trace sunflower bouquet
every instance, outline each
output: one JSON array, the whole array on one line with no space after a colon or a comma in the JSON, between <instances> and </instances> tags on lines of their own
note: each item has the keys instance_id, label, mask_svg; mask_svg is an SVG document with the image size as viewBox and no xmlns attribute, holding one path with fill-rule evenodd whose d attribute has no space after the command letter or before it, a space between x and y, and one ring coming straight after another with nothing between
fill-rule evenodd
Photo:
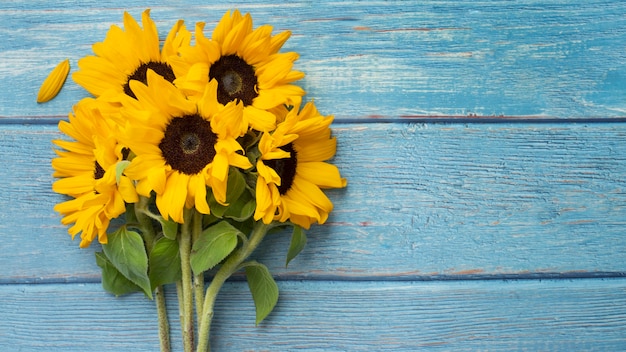
<instances>
[{"instance_id":1,"label":"sunflower bouquet","mask_svg":"<svg viewBox=\"0 0 626 352\"><path fill-rule=\"evenodd\" d=\"M147 10L142 13L141 25L126 12L123 18L123 28L111 26L104 40L93 45L94 54L80 59L72 79L92 95L76 103L68 119L59 122L59 130L67 136L55 141L57 157L52 160L55 178L52 190L68 197L55 206L72 237L80 235L80 247L87 247L97 238L103 250L96 253L96 262L102 270L102 286L116 296L140 291L156 302L162 351L170 351L169 332L163 286L176 283L184 351L207 351L215 299L224 282L236 272L244 271L255 304L257 325L271 312L278 299L278 288L266 266L249 258L269 231L289 227L293 229L286 264L302 250L306 242L305 230L315 223L323 224L334 207L322 189L346 187L346 183L335 166L327 162L336 153L336 141L331 135L330 125L334 117L321 115L312 102L303 103L304 90L294 83L305 76L292 68L299 54L279 51L290 36L288 31L273 35L271 26L265 25L254 29L251 16L235 10L224 15L209 37L205 36L205 23L196 24L194 33L187 30L182 19L176 22L161 45L155 23ZM59 91L69 71L67 59L52 72L41 87L38 102L48 101Z\"/></svg>"}]
</instances>

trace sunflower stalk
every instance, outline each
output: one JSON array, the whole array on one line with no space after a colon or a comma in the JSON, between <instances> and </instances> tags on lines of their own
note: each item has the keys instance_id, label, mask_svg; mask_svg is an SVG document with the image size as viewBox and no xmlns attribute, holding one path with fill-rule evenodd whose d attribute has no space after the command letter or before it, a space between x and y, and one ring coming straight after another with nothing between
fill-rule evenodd
<instances>
[{"instance_id":1,"label":"sunflower stalk","mask_svg":"<svg viewBox=\"0 0 626 352\"><path fill-rule=\"evenodd\" d=\"M194 287L194 294L196 311L196 315L197 325L200 326L202 317L203 307L203 303L202 298L204 295L204 273L195 274L193 283ZM195 210L193 215L192 232L192 243L196 242L200 236L202 231L202 214Z\"/></svg>"},{"instance_id":2,"label":"sunflower stalk","mask_svg":"<svg viewBox=\"0 0 626 352\"><path fill-rule=\"evenodd\" d=\"M163 352L170 352L171 350L169 331L169 322L168 322L166 305L165 294L163 286L157 286L155 289L155 298L157 309L159 331L160 351Z\"/></svg>"},{"instance_id":3,"label":"sunflower stalk","mask_svg":"<svg viewBox=\"0 0 626 352\"><path fill-rule=\"evenodd\" d=\"M183 289L182 280L178 280L176 283L177 299L178 303L179 315L179 319L181 331L181 336L184 336L184 325L185 319L184 310L183 293Z\"/></svg>"},{"instance_id":4,"label":"sunflower stalk","mask_svg":"<svg viewBox=\"0 0 626 352\"><path fill-rule=\"evenodd\" d=\"M160 285L155 288L155 300L157 311L160 347L161 352L170 352L171 350L169 327L165 297L164 287ZM142 231L147 253L151 253L156 235L150 218L147 214L149 213L148 206L150 199L140 195L138 201L134 208L134 214Z\"/></svg>"},{"instance_id":5,"label":"sunflower stalk","mask_svg":"<svg viewBox=\"0 0 626 352\"><path fill-rule=\"evenodd\" d=\"M203 314L199 330L198 345L197 352L210 352L210 345L209 340L211 323L214 315L214 305L219 292L226 280L241 268L241 264L248 258L261 242L267 233L271 226L265 224L261 221L257 221L251 233L249 240L243 244L241 248L232 253L221 266L210 283L205 295L203 309Z\"/></svg>"},{"instance_id":6,"label":"sunflower stalk","mask_svg":"<svg viewBox=\"0 0 626 352\"><path fill-rule=\"evenodd\" d=\"M183 346L185 352L189 352L193 351L194 343L194 332L193 309L194 304L193 300L192 279L192 274L190 262L191 242L192 241L191 221L193 210L185 208L184 213L184 222L179 237L179 245L181 261L182 283L183 320L181 322L183 329Z\"/></svg>"}]
</instances>

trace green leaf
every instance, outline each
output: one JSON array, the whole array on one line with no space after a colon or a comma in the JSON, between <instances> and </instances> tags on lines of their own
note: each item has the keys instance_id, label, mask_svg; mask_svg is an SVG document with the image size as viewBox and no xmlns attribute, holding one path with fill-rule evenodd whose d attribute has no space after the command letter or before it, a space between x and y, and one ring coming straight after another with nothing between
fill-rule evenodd
<instances>
[{"instance_id":1,"label":"green leaf","mask_svg":"<svg viewBox=\"0 0 626 352\"><path fill-rule=\"evenodd\" d=\"M231 168L229 172L227 184L227 195L226 199L229 203L238 199L246 188L246 182L244 177L242 173L235 168Z\"/></svg>"},{"instance_id":2,"label":"green leaf","mask_svg":"<svg viewBox=\"0 0 626 352\"><path fill-rule=\"evenodd\" d=\"M253 260L252 262L247 263L245 269L248 285L254 301L256 309L256 326L269 315L277 303L279 294L278 287L272 276L266 266Z\"/></svg>"},{"instance_id":3,"label":"green leaf","mask_svg":"<svg viewBox=\"0 0 626 352\"><path fill-rule=\"evenodd\" d=\"M142 237L136 232L129 230L124 226L108 236L108 243L102 246L104 253L111 263L122 275L135 284L140 287L147 296L152 299L152 292L150 282L148 275L148 258Z\"/></svg>"},{"instance_id":4,"label":"green leaf","mask_svg":"<svg viewBox=\"0 0 626 352\"><path fill-rule=\"evenodd\" d=\"M135 204L133 203L127 203L126 205L126 209L125 214L126 224L138 223L138 220L136 216L135 209Z\"/></svg>"},{"instance_id":5,"label":"green leaf","mask_svg":"<svg viewBox=\"0 0 626 352\"><path fill-rule=\"evenodd\" d=\"M217 223L218 222L222 220L213 214L213 210L211 210L211 213L207 215L203 215L202 220L202 227L205 228L212 225Z\"/></svg>"},{"instance_id":6,"label":"green leaf","mask_svg":"<svg viewBox=\"0 0 626 352\"><path fill-rule=\"evenodd\" d=\"M225 221L221 221L203 231L193 245L190 257L190 261L192 269L195 274L199 274L214 267L230 254L236 248L238 241L238 235L242 234L240 231Z\"/></svg>"},{"instance_id":7,"label":"green leaf","mask_svg":"<svg viewBox=\"0 0 626 352\"><path fill-rule=\"evenodd\" d=\"M232 219L238 222L242 222L248 219L253 215L256 208L256 202L254 198L251 193L246 191L234 202L227 208L223 215L224 217Z\"/></svg>"},{"instance_id":8,"label":"green leaf","mask_svg":"<svg viewBox=\"0 0 626 352\"><path fill-rule=\"evenodd\" d=\"M293 231L290 244L287 255L286 262L285 266L287 267L291 260L293 260L304 248L307 242L306 232L298 225L294 225Z\"/></svg>"},{"instance_id":9,"label":"green leaf","mask_svg":"<svg viewBox=\"0 0 626 352\"><path fill-rule=\"evenodd\" d=\"M153 290L158 286L175 282L181 279L181 265L179 247L178 241L169 239L170 238L162 237L156 241L149 256L149 275L151 286Z\"/></svg>"},{"instance_id":10,"label":"green leaf","mask_svg":"<svg viewBox=\"0 0 626 352\"><path fill-rule=\"evenodd\" d=\"M100 252L95 252L96 262L99 267L102 268L102 287L108 292L117 296L123 295L135 292L142 292L141 288L133 283L121 274L106 257L104 253Z\"/></svg>"},{"instance_id":11,"label":"green leaf","mask_svg":"<svg viewBox=\"0 0 626 352\"><path fill-rule=\"evenodd\" d=\"M128 160L121 160L123 161L119 161L116 165L116 170L115 168L116 174L116 183L119 185L121 177L125 169L130 165L130 161Z\"/></svg>"},{"instance_id":12,"label":"green leaf","mask_svg":"<svg viewBox=\"0 0 626 352\"><path fill-rule=\"evenodd\" d=\"M161 217L159 217L159 221L162 227L163 233L165 237L171 240L176 240L176 239L178 232L178 225L175 221L167 220Z\"/></svg>"}]
</instances>

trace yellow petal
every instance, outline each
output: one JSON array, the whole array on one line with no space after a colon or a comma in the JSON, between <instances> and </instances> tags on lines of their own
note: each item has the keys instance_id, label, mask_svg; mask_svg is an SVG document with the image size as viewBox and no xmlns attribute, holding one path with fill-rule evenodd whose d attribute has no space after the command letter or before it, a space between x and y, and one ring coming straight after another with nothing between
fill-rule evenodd
<instances>
[{"instance_id":1,"label":"yellow petal","mask_svg":"<svg viewBox=\"0 0 626 352\"><path fill-rule=\"evenodd\" d=\"M284 85L276 87L271 87L260 89L259 94L253 101L254 106L262 110L267 110L282 104L297 105L302 101L301 97L305 95L305 91L301 88L295 85Z\"/></svg>"},{"instance_id":2,"label":"yellow petal","mask_svg":"<svg viewBox=\"0 0 626 352\"><path fill-rule=\"evenodd\" d=\"M212 163L211 176L215 178L220 181L225 182L227 178L229 165L228 161L228 157L227 153L219 153L215 155Z\"/></svg>"},{"instance_id":3,"label":"yellow petal","mask_svg":"<svg viewBox=\"0 0 626 352\"><path fill-rule=\"evenodd\" d=\"M276 116L270 112L258 108L254 106L247 106L243 111L244 118L246 119L251 127L256 130L265 132L274 130L276 126ZM256 104L256 101L253 103Z\"/></svg>"},{"instance_id":4,"label":"yellow petal","mask_svg":"<svg viewBox=\"0 0 626 352\"><path fill-rule=\"evenodd\" d=\"M144 52L149 55L150 61L157 61L160 59L159 42L159 37L157 28L155 23L150 17L150 9L146 9L142 14L143 34L141 31L137 32L141 35L142 33L145 39L141 41L145 47Z\"/></svg>"},{"instance_id":5,"label":"yellow petal","mask_svg":"<svg viewBox=\"0 0 626 352\"><path fill-rule=\"evenodd\" d=\"M234 166L244 170L246 170L252 167L254 165L252 165L247 157L236 153L231 153L228 158L229 164L232 166Z\"/></svg>"},{"instance_id":6,"label":"yellow petal","mask_svg":"<svg viewBox=\"0 0 626 352\"><path fill-rule=\"evenodd\" d=\"M38 93L37 100L38 103L43 103L48 101L54 98L60 91L65 81L70 69L69 58L60 63L55 67L44 81Z\"/></svg>"},{"instance_id":7,"label":"yellow petal","mask_svg":"<svg viewBox=\"0 0 626 352\"><path fill-rule=\"evenodd\" d=\"M53 191L60 194L73 195L77 195L93 191L94 189L94 180L93 175L85 174L87 175L77 175L77 176L60 179L53 183Z\"/></svg>"},{"instance_id":8,"label":"yellow petal","mask_svg":"<svg viewBox=\"0 0 626 352\"><path fill-rule=\"evenodd\" d=\"M261 178L267 183L273 183L279 186L281 185L281 177L277 174L275 170L267 166L260 160L257 160L257 169L259 176L259 180L257 180L257 184L261 183Z\"/></svg>"},{"instance_id":9,"label":"yellow petal","mask_svg":"<svg viewBox=\"0 0 626 352\"><path fill-rule=\"evenodd\" d=\"M292 219L293 219L295 215L299 215L308 217L314 219L318 221L320 220L320 216L318 208L313 205L306 199L302 198L301 193L295 196L303 199L293 199L289 196L284 196L282 199L283 203L288 210ZM290 189L290 193L293 193L292 189Z\"/></svg>"},{"instance_id":10,"label":"yellow petal","mask_svg":"<svg viewBox=\"0 0 626 352\"><path fill-rule=\"evenodd\" d=\"M183 217L183 210L186 202L189 178L189 176L174 171L167 180L167 184L163 193L164 194L157 194L156 199L156 204L162 216L166 219L170 218L174 221L182 224L184 222Z\"/></svg>"},{"instance_id":11,"label":"yellow petal","mask_svg":"<svg viewBox=\"0 0 626 352\"><path fill-rule=\"evenodd\" d=\"M347 183L346 179L341 179L339 171L335 165L330 164L323 162L306 162L302 163L298 163L296 174L321 188L338 188L345 187Z\"/></svg>"},{"instance_id":12,"label":"yellow petal","mask_svg":"<svg viewBox=\"0 0 626 352\"><path fill-rule=\"evenodd\" d=\"M278 52L282 46L287 40L291 35L291 31L284 31L272 37L271 41L270 52L271 53L273 54Z\"/></svg>"},{"instance_id":13,"label":"yellow petal","mask_svg":"<svg viewBox=\"0 0 626 352\"><path fill-rule=\"evenodd\" d=\"M245 38L252 30L252 19L250 15L246 14L240 22L233 26L230 32L226 35L222 44L222 55L235 54L237 49Z\"/></svg>"},{"instance_id":14,"label":"yellow petal","mask_svg":"<svg viewBox=\"0 0 626 352\"><path fill-rule=\"evenodd\" d=\"M201 116L205 118L209 118L218 113L220 109L217 99L218 82L214 79L207 84L205 86L202 98L197 102L198 111ZM207 69L206 71L202 70L202 74L208 76L208 70L208 66L203 66ZM191 70L193 70L200 67L196 66L192 66ZM215 124L212 120L210 124Z\"/></svg>"},{"instance_id":15,"label":"yellow petal","mask_svg":"<svg viewBox=\"0 0 626 352\"><path fill-rule=\"evenodd\" d=\"M128 177L121 177L119 185L118 184L119 191L125 201L129 203L133 203L138 202L138 198L136 190L134 185Z\"/></svg>"},{"instance_id":16,"label":"yellow petal","mask_svg":"<svg viewBox=\"0 0 626 352\"><path fill-rule=\"evenodd\" d=\"M195 207L197 211L203 214L210 214L210 209L206 199L206 185L204 181L204 178L200 177L196 177L197 181L195 186L196 190L194 202L195 202Z\"/></svg>"},{"instance_id":17,"label":"yellow petal","mask_svg":"<svg viewBox=\"0 0 626 352\"><path fill-rule=\"evenodd\" d=\"M306 144L304 141L298 140L298 142L304 142L302 147L298 149L298 162L311 162L324 161L328 160L334 156L336 151L336 140L337 139L333 138L320 141L310 142Z\"/></svg>"},{"instance_id":18,"label":"yellow petal","mask_svg":"<svg viewBox=\"0 0 626 352\"><path fill-rule=\"evenodd\" d=\"M77 198L62 202L55 205L53 209L63 215L74 214L78 211L82 209L82 204L84 203L84 199L80 198Z\"/></svg>"},{"instance_id":19,"label":"yellow petal","mask_svg":"<svg viewBox=\"0 0 626 352\"><path fill-rule=\"evenodd\" d=\"M232 23L233 21L232 17L239 13L239 11L235 9L233 16L231 16L231 13L229 9L223 16L213 31L212 38L214 41L223 42L226 36L232 27Z\"/></svg>"},{"instance_id":20,"label":"yellow petal","mask_svg":"<svg viewBox=\"0 0 626 352\"><path fill-rule=\"evenodd\" d=\"M162 168L154 168L147 171L147 178L153 190L158 194L162 194L166 191L167 183L167 178L165 170Z\"/></svg>"},{"instance_id":21,"label":"yellow petal","mask_svg":"<svg viewBox=\"0 0 626 352\"><path fill-rule=\"evenodd\" d=\"M266 186L259 181L256 186L256 201L257 203L253 217L256 220L263 218L271 207L271 199L269 191Z\"/></svg>"},{"instance_id":22,"label":"yellow petal","mask_svg":"<svg viewBox=\"0 0 626 352\"><path fill-rule=\"evenodd\" d=\"M307 197L310 202L322 211L328 213L333 210L333 204L320 188L319 188L313 183L303 180L305 179L300 178L295 186L292 186L300 192Z\"/></svg>"},{"instance_id":23,"label":"yellow petal","mask_svg":"<svg viewBox=\"0 0 626 352\"><path fill-rule=\"evenodd\" d=\"M294 214L291 214L289 220L293 223L300 226L305 229L307 230L310 228L311 224L315 222L315 218L313 218L306 216Z\"/></svg>"}]
</instances>

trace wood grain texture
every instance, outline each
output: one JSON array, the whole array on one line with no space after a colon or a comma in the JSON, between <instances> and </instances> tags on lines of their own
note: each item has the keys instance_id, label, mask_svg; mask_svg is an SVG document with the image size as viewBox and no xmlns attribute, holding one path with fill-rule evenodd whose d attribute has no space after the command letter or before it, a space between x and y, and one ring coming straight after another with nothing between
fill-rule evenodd
<instances>
[{"instance_id":1,"label":"wood grain texture","mask_svg":"<svg viewBox=\"0 0 626 352\"><path fill-rule=\"evenodd\" d=\"M254 254L276 277L282 293L276 309L260 327L254 327L254 307L243 277L236 276L219 296L213 332L213 351L228 351L529 350L624 350L626 345L626 63L626 2L605 0L437 1L298 1L243 0L235 6L252 14L256 25L272 24L276 31L293 31L284 49L301 54L295 68L308 74L300 83L323 113L337 116L333 129L339 144L335 162L349 182L347 189L328 192L336 208L327 225L312 228L305 251L285 268L288 234L274 234ZM153 351L158 349L154 303L137 294L115 298L103 292L93 254L100 246L80 250L51 208L64 198L51 192L52 139L61 137L56 125L86 93L69 80L59 96L47 104L35 104L38 87L55 64L69 57L73 71L79 58L91 54L91 44L102 40L110 24L120 24L125 9L137 18L149 6L163 38L176 19L184 18L191 29L196 21L205 21L211 30L225 11L236 5L199 0L172 1L162 4L147 0L61 1L0 1L0 73L4 83L0 89L0 274L0 351ZM182 351L173 287L167 287L175 351Z\"/></svg>"},{"instance_id":2,"label":"wood grain texture","mask_svg":"<svg viewBox=\"0 0 626 352\"><path fill-rule=\"evenodd\" d=\"M402 118L449 115L522 116L570 118L575 117L623 117L626 111L626 61L626 3L619 1L582 0L541 2L533 0L517 1L384 1L372 0L358 2L298 1L277 4L273 1L243 1L236 4L241 10L251 12L256 24L272 24L277 31L290 30L294 33L284 49L298 51L302 56L295 67L308 75L301 83L323 112L336 114L340 119ZM0 47L0 74L12 83L0 89L0 117L65 116L71 106L86 93L74 84L68 84L55 100L43 106L35 104L35 96L40 84L53 66L69 57L74 71L78 58L91 54L90 45L102 40L110 24L120 24L124 8L137 18L143 9L151 7L163 38L176 19L184 18L191 29L196 21L206 21L208 31L233 4L220 4L197 0L172 2L168 5L157 5L152 1L115 1L20 1L0 3L0 31L4 39Z\"/></svg>"},{"instance_id":3,"label":"wood grain texture","mask_svg":"<svg viewBox=\"0 0 626 352\"><path fill-rule=\"evenodd\" d=\"M379 350L412 351L426 349L464 351L486 350L605 351L621 351L626 344L626 283L624 279L612 280L537 281L379 282L326 282L322 281L280 282L281 298L274 312L257 328L254 324L254 307L245 282L228 282L219 296L213 328L213 351L366 351ZM118 298L103 293L98 284L18 285L0 286L0 349L15 351L158 351L156 319L152 303L139 294ZM174 349L181 350L178 320L173 314L171 318ZM169 286L168 305L175 308L175 290Z\"/></svg>"},{"instance_id":4,"label":"wood grain texture","mask_svg":"<svg viewBox=\"0 0 626 352\"><path fill-rule=\"evenodd\" d=\"M285 278L404 279L430 279L441 276L477 278L494 275L577 274L612 273L619 276L626 272L624 227L626 203L626 124L614 123L585 125L577 124L397 124L338 124L333 127L339 143L335 162L349 182L347 189L328 192L336 207L327 226L314 227L304 253L285 269L284 263L289 237L285 234L274 236L258 250L257 258L268 264L274 273ZM0 130L0 152L9 168L0 169L0 208L5 209L0 215L0 228L4 241L0 265L14 263L0 273L0 282L69 281L98 280L99 270L93 261L93 249L81 250L68 236L52 206L65 198L53 193L50 160L53 156L51 139L60 137L55 125L4 125Z\"/></svg>"}]
</instances>

